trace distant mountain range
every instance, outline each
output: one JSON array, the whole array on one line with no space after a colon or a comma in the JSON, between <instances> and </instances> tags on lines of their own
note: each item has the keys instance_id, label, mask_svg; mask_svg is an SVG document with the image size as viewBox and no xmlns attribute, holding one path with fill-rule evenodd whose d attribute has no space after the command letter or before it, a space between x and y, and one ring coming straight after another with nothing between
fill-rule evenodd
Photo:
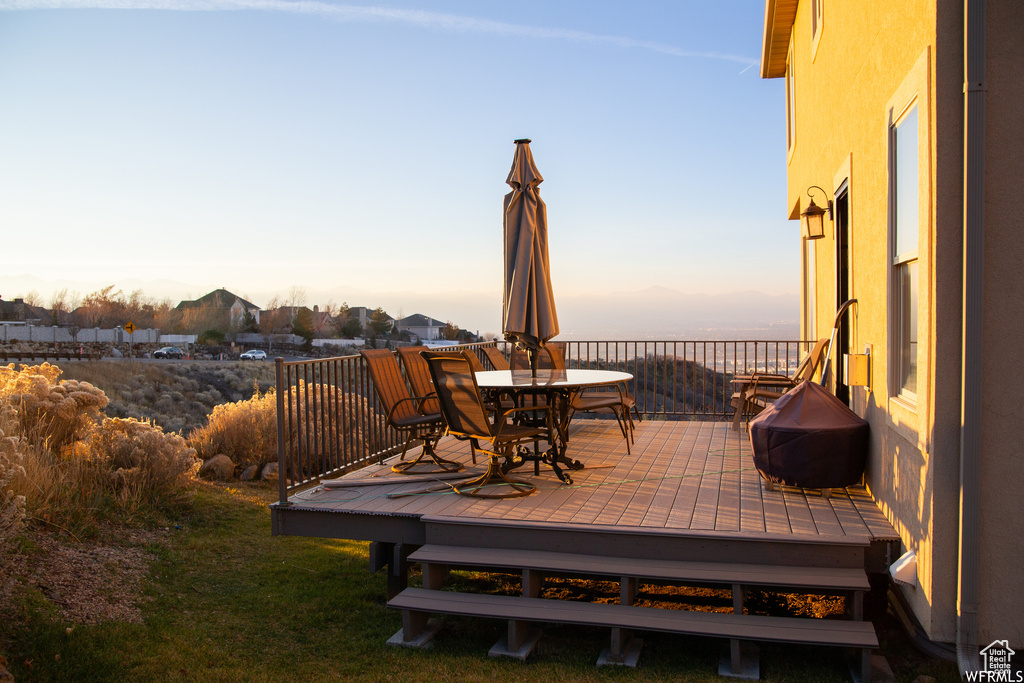
<instances>
[{"instance_id":1,"label":"distant mountain range","mask_svg":"<svg viewBox=\"0 0 1024 683\"><path fill-rule=\"evenodd\" d=\"M557 302L562 336L577 339L765 339L798 339L799 315L799 298L796 294L774 295L753 291L706 294L690 294L662 287L652 287L641 291L611 293L594 296L575 296L559 298Z\"/></svg>"},{"instance_id":2,"label":"distant mountain range","mask_svg":"<svg viewBox=\"0 0 1024 683\"><path fill-rule=\"evenodd\" d=\"M563 339L587 340L616 339L798 339L799 299L797 293L777 295L754 291L694 294L663 287L650 287L642 290L587 294L559 295L556 288L556 305ZM501 291L492 294L472 291L416 292L372 291L368 288L341 286L322 290L305 289L307 305L346 302L351 306L383 307L393 318L419 313L445 321L450 321L471 332L501 334ZM221 282L205 287L171 281L122 280L116 283L126 294L139 288L149 297L157 299L169 298L176 303L182 299L193 299L222 286L262 307L275 295L285 299L289 292L262 292ZM52 293L63 288L84 295L112 282L92 283L65 281L49 281L29 276L0 276L0 293L6 301L34 290L39 291L43 306L48 304Z\"/></svg>"}]
</instances>

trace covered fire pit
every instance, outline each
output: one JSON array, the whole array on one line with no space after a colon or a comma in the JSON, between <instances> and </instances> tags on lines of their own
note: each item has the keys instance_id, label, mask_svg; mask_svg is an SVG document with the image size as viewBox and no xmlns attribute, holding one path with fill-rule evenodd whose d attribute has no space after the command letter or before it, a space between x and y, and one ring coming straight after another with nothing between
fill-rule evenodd
<instances>
[{"instance_id":1,"label":"covered fire pit","mask_svg":"<svg viewBox=\"0 0 1024 683\"><path fill-rule=\"evenodd\" d=\"M859 483L865 467L869 445L869 425L828 391L817 383L805 381L781 397L749 423L749 431L755 466L766 481L805 488L842 488Z\"/></svg>"}]
</instances>

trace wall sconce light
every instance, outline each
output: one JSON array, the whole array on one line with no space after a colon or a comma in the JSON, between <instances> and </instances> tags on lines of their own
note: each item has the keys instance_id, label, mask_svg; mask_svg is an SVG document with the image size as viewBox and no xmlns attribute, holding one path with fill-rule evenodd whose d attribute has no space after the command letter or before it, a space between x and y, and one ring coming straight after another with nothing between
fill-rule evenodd
<instances>
[{"instance_id":1,"label":"wall sconce light","mask_svg":"<svg viewBox=\"0 0 1024 683\"><path fill-rule=\"evenodd\" d=\"M817 186L810 186L807 191L808 196L811 197L810 205L801 213L803 233L803 237L808 240L819 239L825 236L824 223L824 215L827 213L830 222L832 219L832 211L833 205L827 194L823 189ZM817 189L826 197L827 209L816 205L811 194L812 189Z\"/></svg>"}]
</instances>

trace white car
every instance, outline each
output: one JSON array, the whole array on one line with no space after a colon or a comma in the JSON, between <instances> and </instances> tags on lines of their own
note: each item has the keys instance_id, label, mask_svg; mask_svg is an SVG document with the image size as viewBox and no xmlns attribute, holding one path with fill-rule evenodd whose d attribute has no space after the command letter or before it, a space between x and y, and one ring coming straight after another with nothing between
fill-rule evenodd
<instances>
[{"instance_id":1,"label":"white car","mask_svg":"<svg viewBox=\"0 0 1024 683\"><path fill-rule=\"evenodd\" d=\"M240 355L239 360L266 360L267 355L264 351L260 350L248 350Z\"/></svg>"}]
</instances>

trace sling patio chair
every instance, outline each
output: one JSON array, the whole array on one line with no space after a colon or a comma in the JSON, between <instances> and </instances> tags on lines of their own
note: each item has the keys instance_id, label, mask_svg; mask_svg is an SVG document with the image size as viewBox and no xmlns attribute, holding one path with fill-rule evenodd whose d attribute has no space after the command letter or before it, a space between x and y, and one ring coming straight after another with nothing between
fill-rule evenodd
<instances>
[{"instance_id":1,"label":"sling patio chair","mask_svg":"<svg viewBox=\"0 0 1024 683\"><path fill-rule=\"evenodd\" d=\"M792 375L762 372L758 372L735 376L731 381L739 387L732 395L731 402L734 411L732 429L738 432L744 414L755 415L765 408L769 404L802 382L811 380L825 358L830 339L826 337L818 340L797 367Z\"/></svg>"},{"instance_id":2,"label":"sling patio chair","mask_svg":"<svg viewBox=\"0 0 1024 683\"><path fill-rule=\"evenodd\" d=\"M496 346L482 346L482 350L484 354L494 370L509 370L510 366L508 361L500 349Z\"/></svg>"},{"instance_id":3,"label":"sling patio chair","mask_svg":"<svg viewBox=\"0 0 1024 683\"><path fill-rule=\"evenodd\" d=\"M570 419L576 412L611 413L615 416L626 443L628 455L631 451L631 443L635 442L634 427L631 410L637 413L637 419L640 420L635 401L623 382L612 387L594 388L588 389L573 397L570 407ZM562 369L566 368L564 343L552 342L546 347L555 365Z\"/></svg>"},{"instance_id":4,"label":"sling patio chair","mask_svg":"<svg viewBox=\"0 0 1024 683\"><path fill-rule=\"evenodd\" d=\"M407 346L397 348L398 353L405 370L405 377L412 389L413 394L417 396L426 397L421 409L421 413L438 414L440 410L431 381L429 370L425 361L420 354L424 347Z\"/></svg>"},{"instance_id":5,"label":"sling patio chair","mask_svg":"<svg viewBox=\"0 0 1024 683\"><path fill-rule=\"evenodd\" d=\"M489 456L488 468L483 475L465 482L446 484L461 495L485 498L508 498L529 495L537 489L533 484L508 478L505 473L516 465L515 457L528 453L528 444L550 438L552 426L542 427L522 426L509 419L512 413L528 409L514 408L505 412L500 418L492 421L482 399L470 360L466 356L473 352L465 351L459 354L423 351L422 355L428 364L448 433L458 439L469 440L473 448ZM490 492L484 489L509 487L512 491ZM547 408L531 407L527 410L548 412ZM427 490L443 490L440 486Z\"/></svg>"},{"instance_id":6,"label":"sling patio chair","mask_svg":"<svg viewBox=\"0 0 1024 683\"><path fill-rule=\"evenodd\" d=\"M375 391L385 411L385 418L388 425L397 431L406 435L400 458L403 462L392 466L392 471L399 473L409 473L410 468L424 461L425 456L441 469L421 473L457 472L462 469L463 464L441 458L433 449L443 433L444 423L439 411L431 413L423 411L426 396L415 396L410 393L393 352L386 349L361 350ZM418 458L405 462L405 454L414 441L423 441L423 448Z\"/></svg>"}]
</instances>

